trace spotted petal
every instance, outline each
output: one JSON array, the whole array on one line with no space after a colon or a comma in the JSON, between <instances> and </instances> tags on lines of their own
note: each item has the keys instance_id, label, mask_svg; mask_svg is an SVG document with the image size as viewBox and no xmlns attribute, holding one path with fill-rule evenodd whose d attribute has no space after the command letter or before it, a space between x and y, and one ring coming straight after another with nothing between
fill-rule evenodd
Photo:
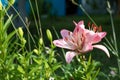
<instances>
[{"instance_id":1,"label":"spotted petal","mask_svg":"<svg viewBox=\"0 0 120 80\"><path fill-rule=\"evenodd\" d=\"M86 36L86 40L87 42L91 42L92 44L100 42L102 39L103 38L106 36L106 32L102 32L96 33L93 31L87 30L86 28L85 32Z\"/></svg>"},{"instance_id":2,"label":"spotted petal","mask_svg":"<svg viewBox=\"0 0 120 80\"><path fill-rule=\"evenodd\" d=\"M62 31L61 29L61 34L63 38L71 36L69 35L72 34L72 32L68 30L64 29Z\"/></svg>"}]
</instances>

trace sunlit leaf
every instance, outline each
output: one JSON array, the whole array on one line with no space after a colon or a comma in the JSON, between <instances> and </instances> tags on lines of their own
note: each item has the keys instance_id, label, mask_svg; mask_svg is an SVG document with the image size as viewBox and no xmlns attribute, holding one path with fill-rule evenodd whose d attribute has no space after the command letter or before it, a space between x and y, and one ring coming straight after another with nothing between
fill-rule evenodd
<instances>
[{"instance_id":1,"label":"sunlit leaf","mask_svg":"<svg viewBox=\"0 0 120 80\"><path fill-rule=\"evenodd\" d=\"M24 74L25 72L23 68L19 65L18 65L17 69L20 73Z\"/></svg>"}]
</instances>

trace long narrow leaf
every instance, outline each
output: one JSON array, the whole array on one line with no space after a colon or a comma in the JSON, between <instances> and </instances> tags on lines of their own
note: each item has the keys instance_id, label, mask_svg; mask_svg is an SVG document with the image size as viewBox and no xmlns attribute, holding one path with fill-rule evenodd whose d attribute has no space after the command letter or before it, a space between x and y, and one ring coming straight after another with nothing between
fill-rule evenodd
<instances>
[{"instance_id":1,"label":"long narrow leaf","mask_svg":"<svg viewBox=\"0 0 120 80\"><path fill-rule=\"evenodd\" d=\"M13 16L12 14L11 17L10 15L4 25L3 30L6 31L10 26L11 20Z\"/></svg>"},{"instance_id":2,"label":"long narrow leaf","mask_svg":"<svg viewBox=\"0 0 120 80\"><path fill-rule=\"evenodd\" d=\"M3 45L7 45L6 44L8 45L8 43L12 37L16 34L16 31L14 31L10 33L7 37L7 38L3 43Z\"/></svg>"}]
</instances>

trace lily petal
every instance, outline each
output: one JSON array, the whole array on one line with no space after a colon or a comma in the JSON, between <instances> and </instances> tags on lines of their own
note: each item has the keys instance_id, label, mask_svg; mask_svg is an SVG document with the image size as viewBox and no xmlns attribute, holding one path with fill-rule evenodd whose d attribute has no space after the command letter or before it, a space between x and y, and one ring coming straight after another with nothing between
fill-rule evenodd
<instances>
[{"instance_id":1,"label":"lily petal","mask_svg":"<svg viewBox=\"0 0 120 80\"><path fill-rule=\"evenodd\" d=\"M71 33L72 35L72 32L68 30L64 29L62 31L61 29L61 34L63 38L70 36Z\"/></svg>"},{"instance_id":2,"label":"lily petal","mask_svg":"<svg viewBox=\"0 0 120 80\"><path fill-rule=\"evenodd\" d=\"M98 35L102 38L104 38L105 37L107 33L105 32L99 32Z\"/></svg>"},{"instance_id":3,"label":"lily petal","mask_svg":"<svg viewBox=\"0 0 120 80\"><path fill-rule=\"evenodd\" d=\"M76 35L83 34L85 29L82 28L78 26L76 26L73 32L74 36L76 33L80 33L78 34Z\"/></svg>"},{"instance_id":4,"label":"lily petal","mask_svg":"<svg viewBox=\"0 0 120 80\"><path fill-rule=\"evenodd\" d=\"M85 28L84 23L84 21L82 20L80 21L79 21L77 25L82 28L84 29Z\"/></svg>"},{"instance_id":5,"label":"lily petal","mask_svg":"<svg viewBox=\"0 0 120 80\"><path fill-rule=\"evenodd\" d=\"M68 44L62 39L58 39L60 40L55 40L54 39L53 44L57 46L57 47L64 48L72 50L76 49L75 48L75 46L73 45Z\"/></svg>"},{"instance_id":6,"label":"lily petal","mask_svg":"<svg viewBox=\"0 0 120 80\"><path fill-rule=\"evenodd\" d=\"M93 47L91 43L85 43L81 51L79 52L84 53L85 53L89 51L93 50Z\"/></svg>"},{"instance_id":7,"label":"lily petal","mask_svg":"<svg viewBox=\"0 0 120 80\"><path fill-rule=\"evenodd\" d=\"M105 46L101 45L93 45L94 48L97 48L102 50L106 53L109 58L110 56L109 51L108 50Z\"/></svg>"},{"instance_id":8,"label":"lily petal","mask_svg":"<svg viewBox=\"0 0 120 80\"><path fill-rule=\"evenodd\" d=\"M101 41L101 39L105 37L106 36L106 32L98 32L100 33L95 33L95 36L93 40L93 43L97 43Z\"/></svg>"},{"instance_id":9,"label":"lily petal","mask_svg":"<svg viewBox=\"0 0 120 80\"><path fill-rule=\"evenodd\" d=\"M93 41L96 35L96 33L92 31L86 29L85 31L85 35L86 37L85 42L93 43ZM97 37L96 39L98 39Z\"/></svg>"},{"instance_id":10,"label":"lily petal","mask_svg":"<svg viewBox=\"0 0 120 80\"><path fill-rule=\"evenodd\" d=\"M69 63L71 62L74 56L76 56L76 53L72 51L68 51L65 56L66 62Z\"/></svg>"}]
</instances>

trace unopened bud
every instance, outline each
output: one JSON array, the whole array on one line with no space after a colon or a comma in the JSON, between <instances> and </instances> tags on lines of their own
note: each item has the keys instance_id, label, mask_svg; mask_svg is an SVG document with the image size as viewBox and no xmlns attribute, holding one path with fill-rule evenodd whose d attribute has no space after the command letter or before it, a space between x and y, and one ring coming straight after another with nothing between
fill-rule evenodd
<instances>
[{"instance_id":1,"label":"unopened bud","mask_svg":"<svg viewBox=\"0 0 120 80\"><path fill-rule=\"evenodd\" d=\"M26 43L26 42L25 38L22 38L22 44L25 45Z\"/></svg>"},{"instance_id":2,"label":"unopened bud","mask_svg":"<svg viewBox=\"0 0 120 80\"><path fill-rule=\"evenodd\" d=\"M23 37L23 33L24 35L22 28L20 26L18 29L18 33L20 37Z\"/></svg>"},{"instance_id":3,"label":"unopened bud","mask_svg":"<svg viewBox=\"0 0 120 80\"><path fill-rule=\"evenodd\" d=\"M33 52L37 54L39 54L38 50L36 49L34 49Z\"/></svg>"},{"instance_id":4,"label":"unopened bud","mask_svg":"<svg viewBox=\"0 0 120 80\"><path fill-rule=\"evenodd\" d=\"M40 38L39 40L39 44L42 45L43 45L43 38Z\"/></svg>"},{"instance_id":5,"label":"unopened bud","mask_svg":"<svg viewBox=\"0 0 120 80\"><path fill-rule=\"evenodd\" d=\"M46 32L47 34L47 36L50 41L52 41L52 35L50 30L48 28Z\"/></svg>"}]
</instances>

